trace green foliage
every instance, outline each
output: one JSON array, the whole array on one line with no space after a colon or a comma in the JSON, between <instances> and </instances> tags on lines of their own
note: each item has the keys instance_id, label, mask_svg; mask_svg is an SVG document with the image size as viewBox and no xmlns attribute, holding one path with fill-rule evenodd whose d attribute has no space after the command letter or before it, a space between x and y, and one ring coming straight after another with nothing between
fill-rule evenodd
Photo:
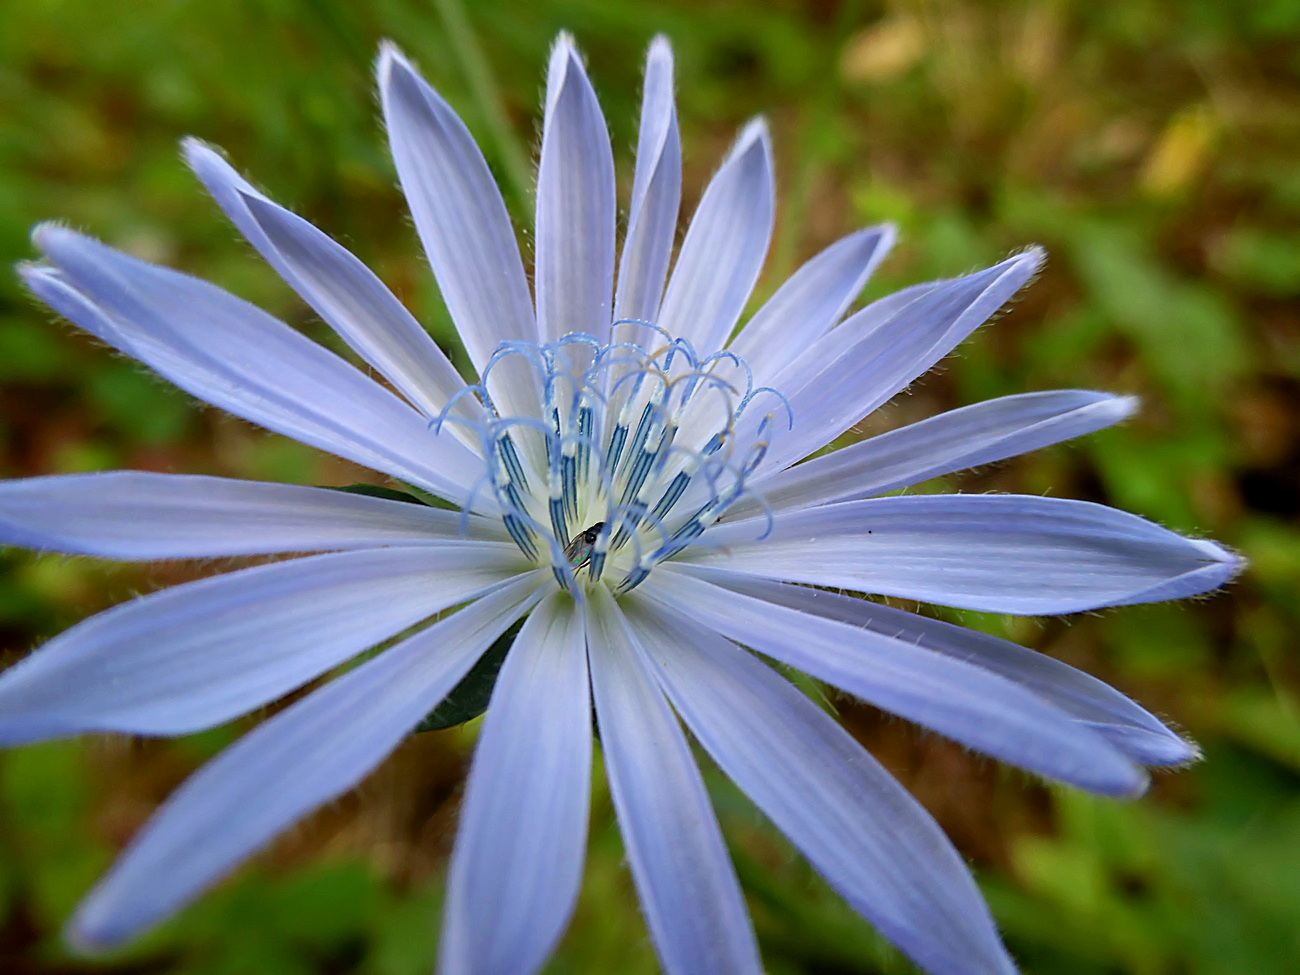
<instances>
[{"instance_id":1,"label":"green foliage","mask_svg":"<svg viewBox=\"0 0 1300 975\"><path fill-rule=\"evenodd\" d=\"M675 42L689 206L743 119L768 111L776 136L781 210L764 293L814 250L863 222L898 221L904 239L867 294L988 263L1033 240L1048 246L1052 263L1018 305L882 415L889 425L1010 391L1075 386L1141 394L1145 410L1122 428L946 482L946 487L1089 497L1240 547L1254 567L1226 596L1060 622L962 616L962 620L1057 655L1112 681L1204 743L1205 762L1158 778L1147 800L1121 805L1028 784L837 698L829 704L933 810L975 864L1012 951L1030 973L1280 973L1300 970L1300 682L1294 635L1300 624L1300 243L1300 141L1293 123L1300 19L1295 2L1161 4L958 0L936 5L564 0L180 3L31 0L0 5L0 258L6 265L33 256L26 236L37 221L60 218L129 250L217 282L339 347L235 237L178 159L177 140L190 133L223 146L255 182L357 251L457 357L461 353L405 215L375 117L370 66L380 38L398 40L478 133L519 223L528 226L540 76L553 33L570 28L589 57L624 177L631 173L642 50L655 31ZM418 736L378 775L147 939L97 963L70 959L59 926L151 809L239 728L170 743L56 743L0 754L0 971L413 974L433 967L443 875L472 728ZM22 295L15 275L0 275L0 475L18 476L119 466L346 485L365 473L206 410L60 324ZM907 972L908 966L834 896L722 778L706 770L772 972ZM0 552L2 663L97 609L197 570L126 568ZM598 781L585 892L553 972L654 971L608 799Z\"/></svg>"}]
</instances>

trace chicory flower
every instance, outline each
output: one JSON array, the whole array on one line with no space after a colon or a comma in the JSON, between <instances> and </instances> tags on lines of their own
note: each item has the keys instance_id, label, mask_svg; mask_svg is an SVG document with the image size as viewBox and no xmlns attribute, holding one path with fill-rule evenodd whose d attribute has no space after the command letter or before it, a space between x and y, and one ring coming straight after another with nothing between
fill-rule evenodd
<instances>
[{"instance_id":1,"label":"chicory flower","mask_svg":"<svg viewBox=\"0 0 1300 975\"><path fill-rule=\"evenodd\" d=\"M1133 412L1133 399L1077 390L1032 393L984 402L825 453L820 451L938 362L1034 276L1043 255L1033 248L968 276L919 285L848 311L895 237L889 226L856 231L809 260L733 335L762 267L775 215L772 155L764 122L747 124L706 190L674 259L682 170L670 46L660 38L649 49L635 176L620 250L611 140L572 40L560 37L547 76L531 288L501 194L465 125L392 46L380 53L377 80L394 159L422 244L477 378L468 385L420 324L366 267L326 235L257 191L213 147L187 140L186 160L245 237L382 382L223 290L50 224L33 234L44 260L20 269L31 291L70 320L200 399L449 502L457 510L320 488L129 471L20 479L0 485L0 543L123 560L294 555L133 599L69 629L0 677L0 741L7 745L87 733L186 735L257 709L378 646L382 650L274 715L194 775L157 813L80 907L69 933L82 946L115 945L172 914L283 829L363 778L461 681L490 646L520 622L482 724L449 873L440 962L446 972L530 973L543 965L567 925L580 884L586 840L594 718L629 861L658 955L669 972L761 970L747 909L683 726L843 897L922 967L934 973L1014 970L965 863L924 810L850 736L767 662L774 659L1020 769L1108 796L1138 796L1148 783L1143 765L1180 765L1196 749L1119 692L1055 660L983 634L830 590L847 590L1004 614L1057 614L1206 593L1239 571L1235 555L1102 505L1040 497L894 494L899 488L1107 427Z\"/></svg>"}]
</instances>

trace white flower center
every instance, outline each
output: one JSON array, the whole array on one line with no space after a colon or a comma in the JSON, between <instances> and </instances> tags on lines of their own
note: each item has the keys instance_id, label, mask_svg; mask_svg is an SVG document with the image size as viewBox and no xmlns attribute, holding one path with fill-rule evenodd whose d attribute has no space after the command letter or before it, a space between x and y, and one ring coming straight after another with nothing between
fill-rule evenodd
<instances>
[{"instance_id":1,"label":"white flower center","mask_svg":"<svg viewBox=\"0 0 1300 975\"><path fill-rule=\"evenodd\" d=\"M487 365L480 383L465 390L483 405L484 419L471 423L450 403L437 423L457 422L473 429L488 465L479 490L491 490L508 533L527 557L552 568L558 584L577 593L580 586L603 582L618 594L640 585L655 564L684 550L746 492L746 482L766 453L773 415L738 427L738 422L759 394L771 394L789 409L782 395L768 387L755 388L748 363L728 351L700 358L689 344L646 322L617 322L614 327L639 326L654 340L650 349L628 341L603 344L587 333L572 333L551 344L503 342ZM516 403L521 385L531 386L535 414L501 416L492 395L508 382ZM753 431L738 444L737 429Z\"/></svg>"}]
</instances>

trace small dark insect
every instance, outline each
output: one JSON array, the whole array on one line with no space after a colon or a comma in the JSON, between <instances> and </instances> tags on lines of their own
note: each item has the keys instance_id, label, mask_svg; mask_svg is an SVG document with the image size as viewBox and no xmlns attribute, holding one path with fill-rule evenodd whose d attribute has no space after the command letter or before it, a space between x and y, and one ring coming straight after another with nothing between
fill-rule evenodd
<instances>
[{"instance_id":1,"label":"small dark insect","mask_svg":"<svg viewBox=\"0 0 1300 975\"><path fill-rule=\"evenodd\" d=\"M601 521L596 523L574 537L566 547L565 554L571 568L576 572L589 562L596 541L605 523Z\"/></svg>"}]
</instances>

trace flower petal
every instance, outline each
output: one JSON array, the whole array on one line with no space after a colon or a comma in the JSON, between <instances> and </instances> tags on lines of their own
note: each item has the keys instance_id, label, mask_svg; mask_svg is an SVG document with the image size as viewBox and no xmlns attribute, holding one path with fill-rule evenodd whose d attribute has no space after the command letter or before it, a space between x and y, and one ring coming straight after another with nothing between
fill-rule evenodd
<instances>
[{"instance_id":1,"label":"flower petal","mask_svg":"<svg viewBox=\"0 0 1300 975\"><path fill-rule=\"evenodd\" d=\"M508 213L491 171L465 125L441 97L421 77L393 45L385 43L377 63L378 86L394 162L418 232L444 300L474 366L481 373L500 341L536 341L536 328L524 268Z\"/></svg>"},{"instance_id":2,"label":"flower petal","mask_svg":"<svg viewBox=\"0 0 1300 975\"><path fill-rule=\"evenodd\" d=\"M834 326L861 291L869 277L891 249L896 238L896 229L889 224L855 232L830 245L799 268L745 325L729 349L747 360L759 385L769 384L785 365Z\"/></svg>"},{"instance_id":3,"label":"flower petal","mask_svg":"<svg viewBox=\"0 0 1300 975\"><path fill-rule=\"evenodd\" d=\"M538 579L531 576L507 584L389 649L270 718L197 772L161 807L81 905L69 928L72 943L95 950L117 945L172 914L282 830L322 804L354 787L399 744L403 737L456 685L486 648L537 600Z\"/></svg>"},{"instance_id":4,"label":"flower petal","mask_svg":"<svg viewBox=\"0 0 1300 975\"><path fill-rule=\"evenodd\" d=\"M1199 751L1135 702L1107 684L1048 655L958 625L910 613L861 598L728 573L723 570L692 569L692 573L731 590L907 642L992 671L1032 691L1105 737L1112 745L1141 764L1156 766L1185 764L1199 757Z\"/></svg>"},{"instance_id":5,"label":"flower petal","mask_svg":"<svg viewBox=\"0 0 1300 975\"><path fill-rule=\"evenodd\" d=\"M687 559L764 577L924 601L966 609L1023 615L1067 614L1105 607L1183 598L1216 589L1242 570L1242 560L1212 542L1186 538L1126 512L1087 502L1018 495L937 495L889 497L846 502L782 514L762 542L763 518L717 526L704 537L719 550L687 552Z\"/></svg>"},{"instance_id":6,"label":"flower petal","mask_svg":"<svg viewBox=\"0 0 1300 975\"><path fill-rule=\"evenodd\" d=\"M888 634L869 631L722 588L685 572L660 567L642 587L646 596L721 634L860 697L879 708L918 723L971 748L1037 774L1104 795L1134 797L1147 789L1147 775L1103 738L1039 696L990 671Z\"/></svg>"},{"instance_id":7,"label":"flower petal","mask_svg":"<svg viewBox=\"0 0 1300 975\"><path fill-rule=\"evenodd\" d=\"M192 138L182 144L187 161L229 218L259 252L357 354L393 384L406 399L429 416L436 416L465 383L442 351L396 297L361 261L310 223L269 200L244 180L216 150Z\"/></svg>"},{"instance_id":8,"label":"flower petal","mask_svg":"<svg viewBox=\"0 0 1300 975\"><path fill-rule=\"evenodd\" d=\"M428 506L311 487L200 476L175 475L130 471L38 477L0 482L0 544L121 560L155 560L367 548L397 544L437 544L460 538L499 540L506 538L494 522Z\"/></svg>"},{"instance_id":9,"label":"flower petal","mask_svg":"<svg viewBox=\"0 0 1300 975\"><path fill-rule=\"evenodd\" d=\"M673 92L673 56L667 40L660 35L652 41L647 57L644 90L633 187L626 234L619 265L614 316L616 320L631 319L656 321L675 237L681 190L681 149ZM619 330L612 338L646 345L653 334L642 328L631 326Z\"/></svg>"},{"instance_id":10,"label":"flower petal","mask_svg":"<svg viewBox=\"0 0 1300 975\"><path fill-rule=\"evenodd\" d=\"M536 215L536 298L538 329L541 342L552 342L571 332L584 332L595 336L601 343L608 342L614 269L615 195L613 160L609 134L597 99L569 34L561 34L552 51L547 81L546 104L538 180Z\"/></svg>"},{"instance_id":11,"label":"flower petal","mask_svg":"<svg viewBox=\"0 0 1300 975\"><path fill-rule=\"evenodd\" d=\"M794 429L775 438L762 469L779 470L828 443L921 376L1003 306L1034 275L1045 257L1036 247L992 267L960 279L916 286L869 305L812 345L780 373L773 383L788 398L794 418ZM749 419L751 430L760 417Z\"/></svg>"},{"instance_id":12,"label":"flower petal","mask_svg":"<svg viewBox=\"0 0 1300 975\"><path fill-rule=\"evenodd\" d=\"M449 873L440 957L442 971L526 975L539 969L554 948L568 922L579 888L586 844L591 758L590 705L587 660L582 618L567 593L555 592L528 618L503 665L485 719L468 782Z\"/></svg>"},{"instance_id":13,"label":"flower petal","mask_svg":"<svg viewBox=\"0 0 1300 975\"><path fill-rule=\"evenodd\" d=\"M935 822L849 734L775 672L706 628L687 623L680 613L649 611L635 599L627 610L632 628L677 710L708 753L809 860L839 894L918 964L934 973L1014 973L1014 966L1000 943L994 923L964 863Z\"/></svg>"},{"instance_id":14,"label":"flower petal","mask_svg":"<svg viewBox=\"0 0 1300 975\"><path fill-rule=\"evenodd\" d=\"M759 274L770 240L776 204L770 139L766 123L760 118L743 128L736 143L706 189L688 229L663 300L658 323L674 335L689 341L702 357L722 349L743 310Z\"/></svg>"},{"instance_id":15,"label":"flower petal","mask_svg":"<svg viewBox=\"0 0 1300 975\"><path fill-rule=\"evenodd\" d=\"M590 594L587 610L591 678L606 770L628 857L661 964L666 972L758 972L762 970L752 928L738 883L700 774L679 726L638 647L628 640L627 624L607 590L599 586Z\"/></svg>"},{"instance_id":16,"label":"flower petal","mask_svg":"<svg viewBox=\"0 0 1300 975\"><path fill-rule=\"evenodd\" d=\"M149 735L178 735L217 725L269 702L334 666L446 608L476 596L520 569L520 557L507 545L489 542L446 542L441 545L328 554L261 566L175 587L112 608L62 633L0 676L0 743L7 745L92 731L117 731Z\"/></svg>"},{"instance_id":17,"label":"flower petal","mask_svg":"<svg viewBox=\"0 0 1300 975\"><path fill-rule=\"evenodd\" d=\"M952 411L878 435L759 479L753 485L754 492L774 511L876 496L953 472L999 461L1108 427L1131 416L1138 406L1135 398L1078 390L1063 390L1002 397ZM758 509L755 502L734 506L729 517L742 517Z\"/></svg>"},{"instance_id":18,"label":"flower petal","mask_svg":"<svg viewBox=\"0 0 1300 975\"><path fill-rule=\"evenodd\" d=\"M38 297L85 329L146 364L189 393L259 425L411 483L457 503L464 503L482 472L482 462L459 441L431 433L426 419L349 364L255 307L199 279L140 261L66 229L44 224L33 237L58 270L24 266L23 279Z\"/></svg>"}]
</instances>

